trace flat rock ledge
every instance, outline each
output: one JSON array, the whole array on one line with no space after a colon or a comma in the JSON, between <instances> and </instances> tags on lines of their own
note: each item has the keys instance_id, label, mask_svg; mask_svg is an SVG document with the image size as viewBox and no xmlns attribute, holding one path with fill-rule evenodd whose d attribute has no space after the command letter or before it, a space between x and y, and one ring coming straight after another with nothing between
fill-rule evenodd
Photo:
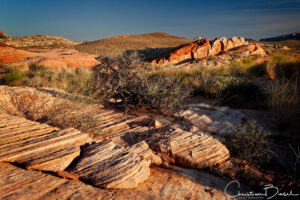
<instances>
[{"instance_id":1,"label":"flat rock ledge","mask_svg":"<svg viewBox=\"0 0 300 200\"><path fill-rule=\"evenodd\" d=\"M181 114L184 118L188 120L195 126L201 130L203 130L215 135L216 136L220 136L225 135L232 134L237 127L242 123L244 116L240 111L228 108L229 107L221 107L211 106L205 103L201 104L192 105L187 109L183 112Z\"/></svg>"},{"instance_id":2,"label":"flat rock ledge","mask_svg":"<svg viewBox=\"0 0 300 200\"><path fill-rule=\"evenodd\" d=\"M62 171L69 166L72 161L78 156L80 155L80 146L91 141L87 134L82 133L77 130L72 128L64 130L59 130L58 128L52 127L46 124L42 124L22 118L0 113L0 162L8 162L18 164L30 169L33 169L45 171L54 171L52 172Z\"/></svg>"},{"instance_id":3,"label":"flat rock ledge","mask_svg":"<svg viewBox=\"0 0 300 200\"><path fill-rule=\"evenodd\" d=\"M158 199L162 200L179 199L199 199L203 200L216 199L221 200L233 199L225 195L223 191L225 186L230 180L218 177L207 173L203 171L182 168L166 169L153 167L151 170L151 175L148 180L140 184L137 188L124 190L116 189L112 189L106 190L94 187L83 183L79 181L64 179L37 171L25 170L9 164L0 163L0 199L7 200L26 200L30 199L39 200L51 200L56 199L65 200L81 200L85 199L92 200L141 200Z\"/></svg>"},{"instance_id":4,"label":"flat rock ledge","mask_svg":"<svg viewBox=\"0 0 300 200\"><path fill-rule=\"evenodd\" d=\"M230 156L229 150L220 142L215 138L206 133L200 131L194 132L190 132L184 131L178 128L170 127L169 129L157 134L149 139L146 139L150 145L153 151L157 153L162 159L165 164L177 164L185 167L192 168L200 169L214 166L227 160Z\"/></svg>"},{"instance_id":5,"label":"flat rock ledge","mask_svg":"<svg viewBox=\"0 0 300 200\"><path fill-rule=\"evenodd\" d=\"M144 141L127 148L117 145L112 141L106 141L104 142L96 143L83 150L82 157L79 161L69 172L70 172L76 175L82 180L87 182L97 187L104 188L135 188L140 183L148 179L150 172L151 157L152 153L148 146Z\"/></svg>"}]
</instances>

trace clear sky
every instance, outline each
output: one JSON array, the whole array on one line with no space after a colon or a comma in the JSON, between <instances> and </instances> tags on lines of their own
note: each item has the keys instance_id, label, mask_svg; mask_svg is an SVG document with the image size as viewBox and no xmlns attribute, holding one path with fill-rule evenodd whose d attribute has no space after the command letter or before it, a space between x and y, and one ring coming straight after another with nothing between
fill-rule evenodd
<instances>
[{"instance_id":1,"label":"clear sky","mask_svg":"<svg viewBox=\"0 0 300 200\"><path fill-rule=\"evenodd\" d=\"M239 36L250 37L256 39L296 32L300 32L300 0L210 0L206 1L196 0L184 0L180 1L176 0L0 0L0 29L12 36L21 36L34 34L53 35L58 35L66 37L72 40L95 40L108 37L126 34L137 34L153 32L165 32L176 35L190 38L194 38L198 36L212 38L223 36L229 37L234 35Z\"/></svg>"}]
</instances>

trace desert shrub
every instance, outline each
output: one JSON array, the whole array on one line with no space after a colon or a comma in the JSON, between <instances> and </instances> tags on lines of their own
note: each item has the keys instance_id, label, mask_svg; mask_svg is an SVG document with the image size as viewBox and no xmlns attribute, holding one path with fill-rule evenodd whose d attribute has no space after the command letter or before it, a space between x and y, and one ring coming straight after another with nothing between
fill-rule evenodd
<instances>
[{"instance_id":1,"label":"desert shrub","mask_svg":"<svg viewBox=\"0 0 300 200\"><path fill-rule=\"evenodd\" d=\"M266 65L266 63L260 63L262 64L257 64L247 69L247 72L246 72L249 78L253 78L258 77L265 76L267 72Z\"/></svg>"},{"instance_id":2,"label":"desert shrub","mask_svg":"<svg viewBox=\"0 0 300 200\"><path fill-rule=\"evenodd\" d=\"M16 70L11 72L10 72L4 75L1 81L2 83L6 85L11 85L12 87L12 85L16 86L17 85L21 85L21 83L26 77L24 73L20 71Z\"/></svg>"},{"instance_id":3,"label":"desert shrub","mask_svg":"<svg viewBox=\"0 0 300 200\"><path fill-rule=\"evenodd\" d=\"M271 150L269 145L267 141L268 132L264 131L262 127L258 125L255 121L248 121L246 124L242 125L231 135L226 136L224 141L231 153L231 155L240 159L249 161L250 163L259 164L269 161L270 157Z\"/></svg>"},{"instance_id":4,"label":"desert shrub","mask_svg":"<svg viewBox=\"0 0 300 200\"><path fill-rule=\"evenodd\" d=\"M243 76L252 66L256 65L256 61L250 58L242 60L241 61L235 60L230 63L228 67L229 73L230 75L235 76Z\"/></svg>"},{"instance_id":5,"label":"desert shrub","mask_svg":"<svg viewBox=\"0 0 300 200\"><path fill-rule=\"evenodd\" d=\"M142 105L151 108L157 109L163 113L168 114L174 113L180 109L182 101L189 96L191 90L188 86L184 86L180 81L173 77L166 76L159 74L155 75L145 72L141 66L139 66L140 61L138 55L135 53L128 54L126 53L121 56L113 58L108 58L102 59L102 65L94 67L94 89L98 92L98 96L102 101L107 102L111 99L118 99L121 107L126 110L128 109L128 105Z\"/></svg>"},{"instance_id":6,"label":"desert shrub","mask_svg":"<svg viewBox=\"0 0 300 200\"><path fill-rule=\"evenodd\" d=\"M293 119L298 102L299 93L298 92L298 83L297 79L295 80L289 80L285 79L287 80L277 80L273 82L267 87L268 99L268 103L270 107L278 128L283 129L289 126L290 123Z\"/></svg>"},{"instance_id":7,"label":"desert shrub","mask_svg":"<svg viewBox=\"0 0 300 200\"><path fill-rule=\"evenodd\" d=\"M217 95L217 104L220 105L225 105L233 107L242 108L248 107L246 108L248 108L260 106L262 102L266 101L266 95L263 89L259 86L253 83L246 81L234 81L230 83L226 86L226 87L219 91Z\"/></svg>"},{"instance_id":8,"label":"desert shrub","mask_svg":"<svg viewBox=\"0 0 300 200\"><path fill-rule=\"evenodd\" d=\"M286 56L281 56L279 55L275 56L270 60L267 63L266 69L268 74L269 78L273 80L278 79L290 79L299 78L300 74L300 61L298 60L293 59Z\"/></svg>"},{"instance_id":9,"label":"desert shrub","mask_svg":"<svg viewBox=\"0 0 300 200\"><path fill-rule=\"evenodd\" d=\"M186 69L182 69L160 70L157 74L162 74L166 76L171 76L176 77L176 78L181 80L185 85L191 85L193 88L193 95L204 95L208 97L215 97L218 92L232 82L241 80L241 78L232 76L224 72L219 71L226 68L210 69L205 66L198 65L194 65L193 67Z\"/></svg>"},{"instance_id":10,"label":"desert shrub","mask_svg":"<svg viewBox=\"0 0 300 200\"><path fill-rule=\"evenodd\" d=\"M87 96L91 95L92 87L92 74L89 69L79 68L48 68L35 64L29 65L29 69L26 74L28 77L23 84L28 86L35 87L50 87L64 90L70 93L75 94L79 94Z\"/></svg>"},{"instance_id":11,"label":"desert shrub","mask_svg":"<svg viewBox=\"0 0 300 200\"><path fill-rule=\"evenodd\" d=\"M8 107L6 102L1 102L0 108L6 111L7 113L21 117L31 120L49 124L49 125L57 127L63 129L72 127L80 130L89 134L94 135L99 134L98 123L96 118L88 111L83 111L85 105L70 101L66 99L60 98L52 98L41 92L32 92L24 90L19 91L9 91L10 100L9 103L14 107Z\"/></svg>"}]
</instances>

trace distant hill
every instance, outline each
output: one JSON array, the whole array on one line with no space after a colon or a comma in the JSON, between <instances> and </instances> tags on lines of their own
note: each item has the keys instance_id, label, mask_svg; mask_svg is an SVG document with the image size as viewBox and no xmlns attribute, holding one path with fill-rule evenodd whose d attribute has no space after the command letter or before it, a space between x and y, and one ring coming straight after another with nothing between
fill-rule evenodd
<instances>
[{"instance_id":1,"label":"distant hill","mask_svg":"<svg viewBox=\"0 0 300 200\"><path fill-rule=\"evenodd\" d=\"M38 35L29 35L31 36L15 37L8 37L0 39L0 43L1 42L9 46L20 48L25 48L23 49L35 47L40 48L48 48L67 47L71 47L78 44L83 43L81 42L75 42L67 39L63 37L58 36Z\"/></svg>"},{"instance_id":2,"label":"distant hill","mask_svg":"<svg viewBox=\"0 0 300 200\"><path fill-rule=\"evenodd\" d=\"M292 34L283 35L275 37L270 38L260 39L260 41L267 42L276 42L280 41L293 40L300 40L300 33L290 33Z\"/></svg>"},{"instance_id":3,"label":"distant hill","mask_svg":"<svg viewBox=\"0 0 300 200\"><path fill-rule=\"evenodd\" d=\"M186 43L191 42L192 40L182 37L172 35L165 33L147 33L149 34L131 35L126 35L108 38L103 39L95 41L83 43L76 46L75 48L80 51L88 53L96 54L100 56L109 56L109 57L117 55L125 51L137 50L146 57L156 56L153 54L160 54L164 51L168 50L170 48Z\"/></svg>"}]
</instances>

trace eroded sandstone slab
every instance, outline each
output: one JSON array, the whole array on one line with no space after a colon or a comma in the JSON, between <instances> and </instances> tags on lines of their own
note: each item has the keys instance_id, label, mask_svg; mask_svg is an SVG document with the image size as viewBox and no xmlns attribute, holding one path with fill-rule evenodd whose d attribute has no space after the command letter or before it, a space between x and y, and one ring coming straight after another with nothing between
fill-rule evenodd
<instances>
[{"instance_id":1,"label":"eroded sandstone slab","mask_svg":"<svg viewBox=\"0 0 300 200\"><path fill-rule=\"evenodd\" d=\"M151 138L147 140L151 147L162 159L166 163L173 164L177 164L185 167L192 168L203 169L201 168L211 167L223 162L229 158L230 156L228 149L221 143L219 141L208 134L201 131L191 132L184 131L178 128L170 127L168 129L156 134Z\"/></svg>"},{"instance_id":2,"label":"eroded sandstone slab","mask_svg":"<svg viewBox=\"0 0 300 200\"><path fill-rule=\"evenodd\" d=\"M82 133L75 129L71 128L64 130L59 130L58 128L32 121L26 119L5 114L0 114L0 161L16 163L28 168L46 171L63 171L76 157L80 155L80 146L91 141L87 134Z\"/></svg>"},{"instance_id":3,"label":"eroded sandstone slab","mask_svg":"<svg viewBox=\"0 0 300 200\"><path fill-rule=\"evenodd\" d=\"M244 116L240 111L227 108L229 107L217 107L211 106L207 104L197 104L191 106L183 112L181 114L184 118L190 121L201 130L204 130L214 134L215 133L219 136L233 133L236 128L240 125Z\"/></svg>"},{"instance_id":4,"label":"eroded sandstone slab","mask_svg":"<svg viewBox=\"0 0 300 200\"><path fill-rule=\"evenodd\" d=\"M82 154L82 157L76 165L69 171L74 174L78 175L80 179L88 182L97 187L106 188L132 188L137 187L138 184L148 179L150 173L151 155L152 153L147 144L144 142L139 143L127 148L117 145L111 141L102 142L93 144L87 148L85 148Z\"/></svg>"},{"instance_id":5,"label":"eroded sandstone slab","mask_svg":"<svg viewBox=\"0 0 300 200\"><path fill-rule=\"evenodd\" d=\"M12 165L0 163L0 199L11 200L19 199L20 200L37 199L46 200L59 199L63 200L67 199L78 200L86 199L91 200L98 199L109 200L113 199L118 200L137 200L159 199L163 200L178 199L201 199L205 200L212 199L233 199L224 195L224 188L230 180L218 177L199 170L187 169L176 167L172 169L151 168L151 175L148 180L140 184L136 189L116 190L113 189L107 190L96 188L78 181L69 180L60 178L39 172L35 171L30 171L18 168ZM235 192L234 188L228 192L232 194ZM244 191L243 186L240 191Z\"/></svg>"}]
</instances>

